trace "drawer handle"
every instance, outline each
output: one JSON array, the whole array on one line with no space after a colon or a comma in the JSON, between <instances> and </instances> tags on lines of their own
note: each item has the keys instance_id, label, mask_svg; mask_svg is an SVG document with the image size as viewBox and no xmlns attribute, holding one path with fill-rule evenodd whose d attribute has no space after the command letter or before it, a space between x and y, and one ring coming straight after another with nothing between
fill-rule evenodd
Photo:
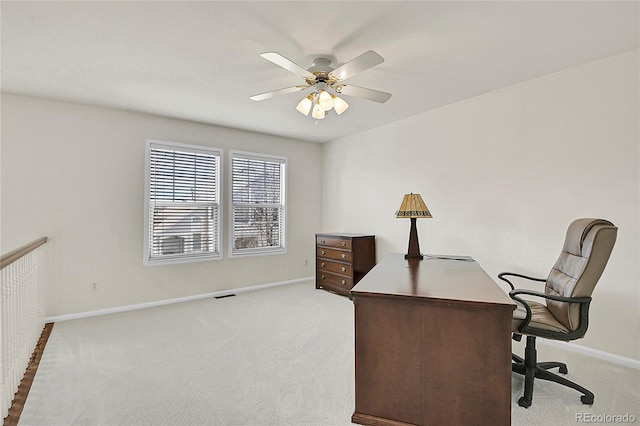
<instances>
[{"instance_id":1,"label":"drawer handle","mask_svg":"<svg viewBox=\"0 0 640 426\"><path fill-rule=\"evenodd\" d=\"M341 269L344 273L346 271L346 267L343 266Z\"/></svg>"},{"instance_id":2,"label":"drawer handle","mask_svg":"<svg viewBox=\"0 0 640 426\"><path fill-rule=\"evenodd\" d=\"M325 251L323 250L321 250L321 254L324 255L325 255Z\"/></svg>"},{"instance_id":3,"label":"drawer handle","mask_svg":"<svg viewBox=\"0 0 640 426\"><path fill-rule=\"evenodd\" d=\"M341 254L341 256L344 260L346 258L346 254L342 253L344 254Z\"/></svg>"},{"instance_id":4,"label":"drawer handle","mask_svg":"<svg viewBox=\"0 0 640 426\"><path fill-rule=\"evenodd\" d=\"M342 241L341 244L342 247L346 246L346 242L344 241Z\"/></svg>"},{"instance_id":5,"label":"drawer handle","mask_svg":"<svg viewBox=\"0 0 640 426\"><path fill-rule=\"evenodd\" d=\"M321 244L325 244L325 240L321 240L320 242Z\"/></svg>"},{"instance_id":6,"label":"drawer handle","mask_svg":"<svg viewBox=\"0 0 640 426\"><path fill-rule=\"evenodd\" d=\"M346 283L346 282L343 278L342 283L344 286Z\"/></svg>"},{"instance_id":7,"label":"drawer handle","mask_svg":"<svg viewBox=\"0 0 640 426\"><path fill-rule=\"evenodd\" d=\"M325 263L323 262L321 262L321 267L325 267Z\"/></svg>"},{"instance_id":8,"label":"drawer handle","mask_svg":"<svg viewBox=\"0 0 640 426\"><path fill-rule=\"evenodd\" d=\"M325 277L324 275L323 275L321 275L321 279L323 279L324 281Z\"/></svg>"}]
</instances>

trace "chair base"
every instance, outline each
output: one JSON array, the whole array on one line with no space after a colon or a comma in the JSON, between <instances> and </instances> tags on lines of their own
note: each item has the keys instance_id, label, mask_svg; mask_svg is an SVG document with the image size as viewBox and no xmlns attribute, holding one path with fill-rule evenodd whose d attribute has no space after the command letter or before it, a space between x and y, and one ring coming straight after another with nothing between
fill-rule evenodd
<instances>
[{"instance_id":1,"label":"chair base","mask_svg":"<svg viewBox=\"0 0 640 426\"><path fill-rule=\"evenodd\" d=\"M518 404L523 407L528 408L532 403L534 378L543 380L552 381L576 390L582 393L581 400L583 404L592 405L594 401L594 394L585 388L581 386L547 370L554 368L558 368L561 374L567 374L568 370L566 364L558 362L537 362L537 352L535 346L536 337L527 335L527 339L524 359L512 353L512 371L525 376L525 384L524 395L518 400Z\"/></svg>"}]
</instances>

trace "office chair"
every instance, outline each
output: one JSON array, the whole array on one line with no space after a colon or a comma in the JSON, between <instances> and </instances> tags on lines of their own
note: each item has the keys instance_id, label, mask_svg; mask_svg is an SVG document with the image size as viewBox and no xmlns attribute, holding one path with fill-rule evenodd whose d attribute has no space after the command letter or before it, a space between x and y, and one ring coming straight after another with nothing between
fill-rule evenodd
<instances>
[{"instance_id":1,"label":"office chair","mask_svg":"<svg viewBox=\"0 0 640 426\"><path fill-rule=\"evenodd\" d=\"M551 381L570 387L582 393L581 400L583 404L593 404L594 394L581 386L547 370L557 367L562 375L568 372L566 364L558 362L537 362L535 342L537 337L565 341L569 341L581 338L585 335L588 325L588 313L592 292L606 265L616 240L617 228L610 222L600 219L583 218L573 221L568 228L562 252L551 271L547 279L535 278L515 273L505 272L498 275L500 279L508 283L511 288L509 295L517 305L513 321L513 339L519 342L524 334L527 338L524 359L512 353L512 371L525 376L524 394L518 401L519 405L526 408L532 404L534 378ZM544 292L516 288L507 277L512 277L545 283ZM522 296L534 296L543 303L523 298Z\"/></svg>"}]
</instances>

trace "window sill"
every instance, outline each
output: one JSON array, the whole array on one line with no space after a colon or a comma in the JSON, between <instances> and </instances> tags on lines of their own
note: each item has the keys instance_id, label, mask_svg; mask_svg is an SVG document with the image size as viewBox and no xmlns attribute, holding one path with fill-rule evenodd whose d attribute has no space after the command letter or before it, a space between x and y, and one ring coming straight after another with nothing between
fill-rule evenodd
<instances>
[{"instance_id":1,"label":"window sill","mask_svg":"<svg viewBox=\"0 0 640 426\"><path fill-rule=\"evenodd\" d=\"M144 267L162 266L178 264L195 263L203 262L208 261L215 261L223 259L222 254L216 254L218 255L204 256L182 257L162 259L157 259L151 260L145 257L143 264Z\"/></svg>"},{"instance_id":2,"label":"window sill","mask_svg":"<svg viewBox=\"0 0 640 426\"><path fill-rule=\"evenodd\" d=\"M248 251L239 253L231 251L229 255L229 259L236 258L242 258L259 256L278 255L286 254L287 252L286 248L281 249L273 250L262 250Z\"/></svg>"}]
</instances>

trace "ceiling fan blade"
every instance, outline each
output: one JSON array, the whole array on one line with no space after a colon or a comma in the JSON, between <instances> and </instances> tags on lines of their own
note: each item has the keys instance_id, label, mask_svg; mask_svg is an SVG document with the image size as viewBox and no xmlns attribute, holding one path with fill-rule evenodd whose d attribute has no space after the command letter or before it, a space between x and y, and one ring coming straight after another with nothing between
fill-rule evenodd
<instances>
[{"instance_id":1,"label":"ceiling fan blade","mask_svg":"<svg viewBox=\"0 0 640 426\"><path fill-rule=\"evenodd\" d=\"M384 62L384 58L377 53L371 50L370 50L346 63L331 72L331 74L339 80L345 80L360 72L375 66Z\"/></svg>"},{"instance_id":2,"label":"ceiling fan blade","mask_svg":"<svg viewBox=\"0 0 640 426\"><path fill-rule=\"evenodd\" d=\"M352 96L366 99L381 103L386 102L392 95L389 93L371 89L361 87L352 85L342 85L342 84L335 87L337 92L348 96Z\"/></svg>"},{"instance_id":3,"label":"ceiling fan blade","mask_svg":"<svg viewBox=\"0 0 640 426\"><path fill-rule=\"evenodd\" d=\"M275 52L267 52L260 55L260 56L289 71L302 77L306 79L315 77L312 73L301 67L290 60L279 54Z\"/></svg>"},{"instance_id":4,"label":"ceiling fan blade","mask_svg":"<svg viewBox=\"0 0 640 426\"><path fill-rule=\"evenodd\" d=\"M272 97L285 94L301 91L306 89L311 86L300 85L300 86L289 87L265 93L254 95L249 98L255 101L259 101L272 98Z\"/></svg>"}]
</instances>

